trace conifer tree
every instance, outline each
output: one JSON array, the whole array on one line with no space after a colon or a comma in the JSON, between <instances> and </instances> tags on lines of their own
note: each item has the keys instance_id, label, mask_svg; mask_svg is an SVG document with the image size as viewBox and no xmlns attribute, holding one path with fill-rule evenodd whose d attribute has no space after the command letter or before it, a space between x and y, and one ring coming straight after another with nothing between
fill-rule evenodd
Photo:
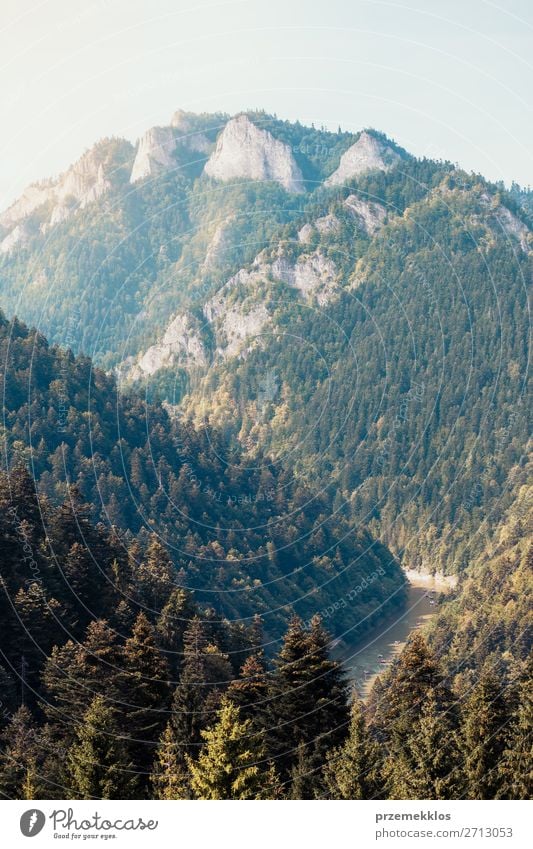
<instances>
[{"instance_id":1,"label":"conifer tree","mask_svg":"<svg viewBox=\"0 0 533 849\"><path fill-rule=\"evenodd\" d=\"M327 798L348 800L382 798L382 789L379 775L380 763L380 753L378 744L372 739L366 724L363 705L358 698L354 697L351 709L348 737L343 745L334 749L329 752L324 770L324 778Z\"/></svg>"},{"instance_id":2,"label":"conifer tree","mask_svg":"<svg viewBox=\"0 0 533 849\"><path fill-rule=\"evenodd\" d=\"M526 673L520 683L518 697L518 705L509 732L508 742L500 763L501 784L499 796L506 799L531 799L533 795L533 692L531 684L531 677Z\"/></svg>"},{"instance_id":3,"label":"conifer tree","mask_svg":"<svg viewBox=\"0 0 533 849\"><path fill-rule=\"evenodd\" d=\"M292 768L297 758L297 749L301 742L307 747L313 744L317 757L324 759L328 748L341 742L346 734L349 712L347 701L346 687L340 666L328 656L329 637L322 627L318 618L314 619L309 632L304 628L300 619L296 617L291 620L281 649L275 661L275 671L271 678L267 715L269 755L274 758L278 770L283 781L289 781Z\"/></svg>"},{"instance_id":4,"label":"conifer tree","mask_svg":"<svg viewBox=\"0 0 533 849\"><path fill-rule=\"evenodd\" d=\"M189 775L180 749L176 742L174 730L170 721L165 728L156 751L156 755L151 776L151 783L154 798L164 800L191 798L190 781Z\"/></svg>"},{"instance_id":5,"label":"conifer tree","mask_svg":"<svg viewBox=\"0 0 533 849\"><path fill-rule=\"evenodd\" d=\"M291 769L291 778L289 786L289 798L296 800L311 800L316 798L319 791L321 762L314 743L307 747L301 742L298 746L295 760Z\"/></svg>"},{"instance_id":6,"label":"conifer tree","mask_svg":"<svg viewBox=\"0 0 533 849\"><path fill-rule=\"evenodd\" d=\"M229 699L240 709L242 719L251 719L255 728L260 724L267 709L267 702L269 689L264 658L260 651L248 657L241 669L240 676L232 681L228 688L227 694Z\"/></svg>"},{"instance_id":7,"label":"conifer tree","mask_svg":"<svg viewBox=\"0 0 533 849\"><path fill-rule=\"evenodd\" d=\"M167 551L158 538L156 534L152 534L143 559L136 571L137 585L141 602L146 606L148 614L158 614L166 604L175 586L175 569Z\"/></svg>"},{"instance_id":8,"label":"conifer tree","mask_svg":"<svg viewBox=\"0 0 533 849\"><path fill-rule=\"evenodd\" d=\"M507 745L507 732L508 710L504 694L504 684L487 664L482 671L479 679L464 707L462 743L466 784L466 797L472 799L492 799L497 797L501 790L501 760Z\"/></svg>"},{"instance_id":9,"label":"conifer tree","mask_svg":"<svg viewBox=\"0 0 533 849\"><path fill-rule=\"evenodd\" d=\"M410 732L400 744L397 737L393 738L389 753L383 771L386 778L389 798L397 799L433 799L440 800L461 797L462 787L459 771L460 761L459 749L453 711L448 705L441 702L434 690L430 688L425 696L420 710Z\"/></svg>"},{"instance_id":10,"label":"conifer tree","mask_svg":"<svg viewBox=\"0 0 533 849\"><path fill-rule=\"evenodd\" d=\"M37 795L36 782L36 767L40 754L36 736L36 731L33 718L27 707L22 706L16 712L0 736L1 753L0 762L0 793L4 798L19 799L26 798L27 787L26 783L29 775L33 776L32 784L33 792Z\"/></svg>"},{"instance_id":11,"label":"conifer tree","mask_svg":"<svg viewBox=\"0 0 533 849\"><path fill-rule=\"evenodd\" d=\"M399 743L408 737L413 726L419 719L423 705L429 691L433 690L440 706L444 709L453 707L453 699L444 679L443 674L434 656L420 632L416 631L410 639L387 678L387 685L380 699L380 703L374 705L373 724L386 739L396 739Z\"/></svg>"},{"instance_id":12,"label":"conifer tree","mask_svg":"<svg viewBox=\"0 0 533 849\"><path fill-rule=\"evenodd\" d=\"M177 743L184 757L186 752L190 754L196 755L201 741L200 730L205 727L207 718L206 711L207 684L205 656L207 641L204 629L199 618L195 616L184 636L184 652L183 663L180 680L174 694L172 705L172 721Z\"/></svg>"},{"instance_id":13,"label":"conifer tree","mask_svg":"<svg viewBox=\"0 0 533 849\"><path fill-rule=\"evenodd\" d=\"M136 776L123 739L119 734L116 718L116 712L106 704L102 696L96 696L89 707L82 722L77 729L74 741L67 755L66 772L68 797L74 799L120 799L134 798L137 787Z\"/></svg>"},{"instance_id":14,"label":"conifer tree","mask_svg":"<svg viewBox=\"0 0 533 849\"><path fill-rule=\"evenodd\" d=\"M122 678L122 685L127 706L125 710L126 726L131 737L134 742L132 748L136 763L143 767L147 767L153 759L153 749L162 730L170 699L169 674L167 663L156 645L154 629L145 614L140 612L134 624L131 637L126 640L123 651L124 667Z\"/></svg>"},{"instance_id":15,"label":"conifer tree","mask_svg":"<svg viewBox=\"0 0 533 849\"><path fill-rule=\"evenodd\" d=\"M105 620L94 620L88 624L84 642L79 645L70 640L61 647L55 647L43 670L43 682L47 696L44 708L49 718L53 721L64 714L73 722L81 722L83 717L95 695L105 695L107 700L119 707L122 700L121 674L122 658L116 635Z\"/></svg>"},{"instance_id":16,"label":"conifer tree","mask_svg":"<svg viewBox=\"0 0 533 849\"><path fill-rule=\"evenodd\" d=\"M197 612L190 593L181 588L177 587L171 593L156 622L156 630L159 644L167 653L167 660L172 670L176 673L181 665L183 658L183 640L184 634Z\"/></svg>"},{"instance_id":17,"label":"conifer tree","mask_svg":"<svg viewBox=\"0 0 533 849\"><path fill-rule=\"evenodd\" d=\"M269 789L264 786L274 784L272 768L264 765L264 748L261 741L252 733L250 720L241 721L238 708L226 700L219 710L216 724L210 729L202 731L204 746L197 760L187 759L191 775L191 786L196 799L225 799L244 800L263 798Z\"/></svg>"}]
</instances>

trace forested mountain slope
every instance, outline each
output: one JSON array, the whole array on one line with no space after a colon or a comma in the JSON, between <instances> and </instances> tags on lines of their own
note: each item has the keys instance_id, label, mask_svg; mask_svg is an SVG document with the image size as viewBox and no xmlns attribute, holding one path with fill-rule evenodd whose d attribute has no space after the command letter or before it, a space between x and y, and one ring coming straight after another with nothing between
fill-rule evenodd
<instances>
[{"instance_id":1,"label":"forested mountain slope","mask_svg":"<svg viewBox=\"0 0 533 849\"><path fill-rule=\"evenodd\" d=\"M295 464L298 474L316 487L330 486L335 505L378 536L410 567L456 571L465 567L478 542L474 531L485 514L510 503L504 487L510 469L520 462L528 441L529 293L532 251L529 193L513 186L511 192L443 162L417 161L379 132L335 133L285 122L259 112L234 117L177 112L169 127L151 128L135 147L118 139L101 142L55 182L33 189L1 217L4 236L0 272L0 304L74 350L92 354L103 366L115 368L124 392L133 384L174 406L173 415L190 416L197 426L208 421L222 431L229 450L269 454L277 462Z\"/></svg>"},{"instance_id":2,"label":"forested mountain slope","mask_svg":"<svg viewBox=\"0 0 533 849\"><path fill-rule=\"evenodd\" d=\"M152 533L167 547L174 565L176 584L196 592L198 599L235 621L250 622L256 614L264 615L265 631L275 638L295 610L306 620L353 592L352 603L335 607L334 628L361 633L402 602L404 580L400 567L384 546L373 540L364 529L350 524L342 511L334 512L328 495L312 488L266 458L248 459L238 447L229 449L222 435L211 428L195 429L190 423L171 420L161 404L151 404L134 395L119 395L114 379L92 365L89 360L48 344L44 337L15 320L12 324L0 319L0 355L3 366L3 423L4 463L26 465L34 476L38 492L57 505L67 497L67 484L76 484L82 502L87 502L93 519L126 534L127 548L136 539L143 552ZM358 590L364 577L369 580Z\"/></svg>"}]
</instances>

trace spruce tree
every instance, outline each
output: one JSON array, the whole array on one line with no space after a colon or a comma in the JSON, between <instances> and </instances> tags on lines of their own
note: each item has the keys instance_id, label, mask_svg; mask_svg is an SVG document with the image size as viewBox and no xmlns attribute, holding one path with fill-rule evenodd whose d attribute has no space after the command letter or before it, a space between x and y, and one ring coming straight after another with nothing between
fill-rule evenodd
<instances>
[{"instance_id":1,"label":"spruce tree","mask_svg":"<svg viewBox=\"0 0 533 849\"><path fill-rule=\"evenodd\" d=\"M206 700L208 689L207 685L205 653L207 646L207 641L204 629L199 618L195 616L184 636L184 655L180 679L175 691L172 704L172 721L177 743L184 757L186 752L193 755L197 754L201 740L200 733L207 723Z\"/></svg>"},{"instance_id":2,"label":"spruce tree","mask_svg":"<svg viewBox=\"0 0 533 849\"><path fill-rule=\"evenodd\" d=\"M441 800L462 797L462 782L460 776L460 756L453 711L448 704L440 701L436 692L430 688L425 697L411 730L399 745L397 736L393 738L389 754L384 766L384 774L386 778L389 797L396 799L430 799Z\"/></svg>"},{"instance_id":3,"label":"spruce tree","mask_svg":"<svg viewBox=\"0 0 533 849\"><path fill-rule=\"evenodd\" d=\"M21 799L26 798L28 776L33 776L32 782L33 792L37 796L36 782L37 764L40 757L40 753L37 740L35 723L31 714L27 707L22 706L16 712L0 736L1 755L0 760L0 795L9 799Z\"/></svg>"},{"instance_id":4,"label":"spruce tree","mask_svg":"<svg viewBox=\"0 0 533 849\"><path fill-rule=\"evenodd\" d=\"M129 759L124 741L119 732L115 710L106 704L103 696L96 696L89 707L82 722L77 728L74 741L67 754L66 767L67 793L69 799L127 799L136 797L137 781L132 762Z\"/></svg>"},{"instance_id":5,"label":"spruce tree","mask_svg":"<svg viewBox=\"0 0 533 849\"><path fill-rule=\"evenodd\" d=\"M176 579L174 566L167 551L159 540L156 534L152 534L144 556L135 573L138 591L141 603L146 607L147 614L159 614L167 602L175 586Z\"/></svg>"},{"instance_id":6,"label":"spruce tree","mask_svg":"<svg viewBox=\"0 0 533 849\"><path fill-rule=\"evenodd\" d=\"M227 694L229 699L239 708L242 719L251 719L255 727L261 725L267 708L269 686L265 663L262 653L257 653L249 656L241 668L240 676L233 681L228 688Z\"/></svg>"},{"instance_id":7,"label":"spruce tree","mask_svg":"<svg viewBox=\"0 0 533 849\"><path fill-rule=\"evenodd\" d=\"M156 623L157 638L161 647L167 654L167 660L172 671L176 673L181 665L183 658L183 640L184 634L196 613L196 608L190 594L185 589L175 588L170 595L159 616Z\"/></svg>"},{"instance_id":8,"label":"spruce tree","mask_svg":"<svg viewBox=\"0 0 533 849\"><path fill-rule=\"evenodd\" d=\"M166 726L158 744L151 777L151 783L153 794L153 798L162 800L183 799L191 798L190 779L180 748L176 742L174 730L170 721Z\"/></svg>"},{"instance_id":9,"label":"spruce tree","mask_svg":"<svg viewBox=\"0 0 533 849\"><path fill-rule=\"evenodd\" d=\"M489 666L485 666L478 681L464 707L462 734L462 744L466 785L466 797L472 799L495 799L501 791L501 762L503 754L507 747L507 734L508 708L504 695L504 683L492 670Z\"/></svg>"},{"instance_id":10,"label":"spruce tree","mask_svg":"<svg viewBox=\"0 0 533 849\"><path fill-rule=\"evenodd\" d=\"M318 618L314 619L309 631L304 628L300 619L296 617L291 620L281 649L275 661L275 669L271 679L266 716L269 755L274 758L278 770L283 781L290 781L292 768L297 760L298 745L313 747L317 757L324 759L328 748L341 742L345 738L349 715L346 687L340 665L328 657L329 637L322 627Z\"/></svg>"},{"instance_id":11,"label":"spruce tree","mask_svg":"<svg viewBox=\"0 0 533 849\"><path fill-rule=\"evenodd\" d=\"M372 739L366 723L364 708L360 700L355 696L351 708L348 737L343 745L332 750L328 755L324 773L324 779L327 798L348 800L381 798L383 792L379 776L380 762L380 752L378 744Z\"/></svg>"},{"instance_id":12,"label":"spruce tree","mask_svg":"<svg viewBox=\"0 0 533 849\"><path fill-rule=\"evenodd\" d=\"M238 708L228 701L224 701L218 713L217 721L213 727L202 732L204 746L197 760L187 759L191 775L191 786L196 799L225 799L244 800L264 798L270 787L275 784L272 769L264 763L264 748L260 738L253 734L250 720L241 720Z\"/></svg>"},{"instance_id":13,"label":"spruce tree","mask_svg":"<svg viewBox=\"0 0 533 849\"><path fill-rule=\"evenodd\" d=\"M154 749L163 727L170 700L169 673L167 663L156 645L154 628L142 611L137 617L132 630L132 636L126 640L123 651L123 670L121 684L127 704L124 709L126 726L132 739L132 750L136 763L142 768L147 768L152 761Z\"/></svg>"},{"instance_id":14,"label":"spruce tree","mask_svg":"<svg viewBox=\"0 0 533 849\"><path fill-rule=\"evenodd\" d=\"M525 675L519 686L519 702L509 732L508 741L500 763L501 784L499 794L500 798L511 799L531 799L533 795L533 694L530 677Z\"/></svg>"}]
</instances>

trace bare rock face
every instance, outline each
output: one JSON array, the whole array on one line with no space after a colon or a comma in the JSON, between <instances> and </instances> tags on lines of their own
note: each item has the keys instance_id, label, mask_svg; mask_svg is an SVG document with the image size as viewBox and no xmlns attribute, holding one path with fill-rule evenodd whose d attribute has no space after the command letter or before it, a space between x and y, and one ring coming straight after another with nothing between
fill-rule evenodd
<instances>
[{"instance_id":1,"label":"bare rock face","mask_svg":"<svg viewBox=\"0 0 533 849\"><path fill-rule=\"evenodd\" d=\"M298 241L304 244L309 244L312 240L314 236L314 228L312 224L306 223L298 232Z\"/></svg>"},{"instance_id":2,"label":"bare rock face","mask_svg":"<svg viewBox=\"0 0 533 849\"><path fill-rule=\"evenodd\" d=\"M180 109L175 112L171 120L171 127L177 131L177 141L188 149L195 152L207 154L211 152L213 144L205 134L196 130L190 113Z\"/></svg>"},{"instance_id":3,"label":"bare rock face","mask_svg":"<svg viewBox=\"0 0 533 849\"><path fill-rule=\"evenodd\" d=\"M261 335L270 318L268 310L264 304L253 304L235 303L224 313L217 329L217 336L219 343L217 354L224 359L230 358L242 353L245 343Z\"/></svg>"},{"instance_id":4,"label":"bare rock face","mask_svg":"<svg viewBox=\"0 0 533 849\"><path fill-rule=\"evenodd\" d=\"M283 282L297 290L305 300L324 305L338 293L338 271L335 263L318 249L301 255L295 261L288 258L281 249L273 258L265 250L258 254L249 267L240 269L204 304L203 313L215 344L214 357L219 361L246 355L257 342L271 321L271 313L257 292L258 285L274 280ZM136 359L125 361L118 370L120 378L129 381L148 377L163 369L177 366L206 368L209 363L209 356L204 343L200 322L188 313L176 315L161 340Z\"/></svg>"},{"instance_id":5,"label":"bare rock face","mask_svg":"<svg viewBox=\"0 0 533 849\"><path fill-rule=\"evenodd\" d=\"M214 151L206 164L204 172L215 180L226 181L236 179L245 179L257 181L274 181L280 183L288 192L297 193L304 191L303 177L288 145L274 138L271 133L254 125L246 115L240 115L230 120L219 137Z\"/></svg>"},{"instance_id":6,"label":"bare rock face","mask_svg":"<svg viewBox=\"0 0 533 849\"><path fill-rule=\"evenodd\" d=\"M188 313L176 315L167 328L161 342L148 348L142 356L128 368L122 369L122 376L129 380L135 380L152 375L163 368L181 365L188 365L207 366L207 358L199 322Z\"/></svg>"},{"instance_id":7,"label":"bare rock face","mask_svg":"<svg viewBox=\"0 0 533 849\"><path fill-rule=\"evenodd\" d=\"M0 216L0 226L6 229L12 229L21 221L29 216L36 210L49 201L54 196L53 189L54 185L52 181L45 181L41 183L28 186L20 197L6 210Z\"/></svg>"},{"instance_id":8,"label":"bare rock face","mask_svg":"<svg viewBox=\"0 0 533 849\"><path fill-rule=\"evenodd\" d=\"M346 181L366 172L374 170L388 171L401 159L400 155L384 142L364 130L356 142L342 155L338 168L325 181L326 186L342 185Z\"/></svg>"},{"instance_id":9,"label":"bare rock face","mask_svg":"<svg viewBox=\"0 0 533 849\"><path fill-rule=\"evenodd\" d=\"M317 219L315 223L316 228L321 235L327 236L337 234L340 230L341 224L338 218L334 214L330 213Z\"/></svg>"},{"instance_id":10,"label":"bare rock face","mask_svg":"<svg viewBox=\"0 0 533 849\"><path fill-rule=\"evenodd\" d=\"M500 204L497 209L495 214L495 218L498 224L506 235L512 240L517 240L523 252L529 252L533 247L532 233L525 223L519 219L507 208Z\"/></svg>"},{"instance_id":11,"label":"bare rock face","mask_svg":"<svg viewBox=\"0 0 533 849\"><path fill-rule=\"evenodd\" d=\"M23 220L21 223L16 225L12 231L0 242L0 253L5 254L9 254L17 245L19 247L27 242L29 238L29 233L25 222Z\"/></svg>"},{"instance_id":12,"label":"bare rock face","mask_svg":"<svg viewBox=\"0 0 533 849\"><path fill-rule=\"evenodd\" d=\"M135 183L147 177L152 176L176 165L172 155L175 149L176 144L173 131L170 127L152 127L140 139L130 178L130 183Z\"/></svg>"},{"instance_id":13,"label":"bare rock face","mask_svg":"<svg viewBox=\"0 0 533 849\"><path fill-rule=\"evenodd\" d=\"M305 298L313 297L319 305L323 305L330 301L337 291L337 269L334 262L329 258L325 257L319 249L308 255L299 256L294 268L293 285Z\"/></svg>"},{"instance_id":14,"label":"bare rock face","mask_svg":"<svg viewBox=\"0 0 533 849\"><path fill-rule=\"evenodd\" d=\"M217 225L210 240L202 267L204 271L210 271L223 259L225 254L231 246L231 231L234 220L234 216L230 216L224 221Z\"/></svg>"},{"instance_id":15,"label":"bare rock face","mask_svg":"<svg viewBox=\"0 0 533 849\"><path fill-rule=\"evenodd\" d=\"M113 173L112 155L109 151L113 145L120 144L126 151L132 148L128 141L118 143L110 142L99 143L82 155L78 161L56 179L48 180L29 186L17 200L4 212L0 215L0 227L9 232L2 242L2 252L7 253L20 244L28 237L29 230L26 224L34 214L39 217L40 231L45 232L51 227L67 218L78 209L82 209L99 198L112 187Z\"/></svg>"},{"instance_id":16,"label":"bare rock face","mask_svg":"<svg viewBox=\"0 0 533 849\"><path fill-rule=\"evenodd\" d=\"M358 220L362 229L370 236L374 235L385 223L387 216L387 210L382 204L360 198L356 195L352 194L345 199L344 204L349 210Z\"/></svg>"}]
</instances>

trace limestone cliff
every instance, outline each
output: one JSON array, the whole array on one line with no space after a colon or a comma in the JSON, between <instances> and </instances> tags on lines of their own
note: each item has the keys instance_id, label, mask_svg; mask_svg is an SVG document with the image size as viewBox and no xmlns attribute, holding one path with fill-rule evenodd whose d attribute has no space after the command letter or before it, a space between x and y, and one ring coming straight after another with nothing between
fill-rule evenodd
<instances>
[{"instance_id":1,"label":"limestone cliff","mask_svg":"<svg viewBox=\"0 0 533 849\"><path fill-rule=\"evenodd\" d=\"M349 180L363 173L374 170L388 171L401 159L400 155L390 146L367 131L363 131L356 142L342 155L338 168L325 181L326 186L340 185Z\"/></svg>"},{"instance_id":2,"label":"limestone cliff","mask_svg":"<svg viewBox=\"0 0 533 849\"><path fill-rule=\"evenodd\" d=\"M274 138L270 132L257 126L244 114L230 120L218 138L216 147L205 166L204 172L215 180L226 181L235 179L261 181L274 181L279 183L289 192L297 193L304 191L303 176L288 145Z\"/></svg>"},{"instance_id":3,"label":"limestone cliff","mask_svg":"<svg viewBox=\"0 0 533 849\"><path fill-rule=\"evenodd\" d=\"M153 176L176 165L173 155L176 144L173 131L170 127L153 127L142 136L139 142L130 178L130 183L135 183L147 177Z\"/></svg>"},{"instance_id":4,"label":"limestone cliff","mask_svg":"<svg viewBox=\"0 0 533 849\"><path fill-rule=\"evenodd\" d=\"M130 143L124 140L104 140L86 152L66 171L57 178L30 185L16 201L4 212L0 215L0 224L4 237L0 245L0 252L8 253L17 245L23 244L31 230L28 220L33 218L36 225L35 231L45 232L51 227L67 218L78 209L82 209L99 198L118 182L121 163L131 157L133 149Z\"/></svg>"}]
</instances>

